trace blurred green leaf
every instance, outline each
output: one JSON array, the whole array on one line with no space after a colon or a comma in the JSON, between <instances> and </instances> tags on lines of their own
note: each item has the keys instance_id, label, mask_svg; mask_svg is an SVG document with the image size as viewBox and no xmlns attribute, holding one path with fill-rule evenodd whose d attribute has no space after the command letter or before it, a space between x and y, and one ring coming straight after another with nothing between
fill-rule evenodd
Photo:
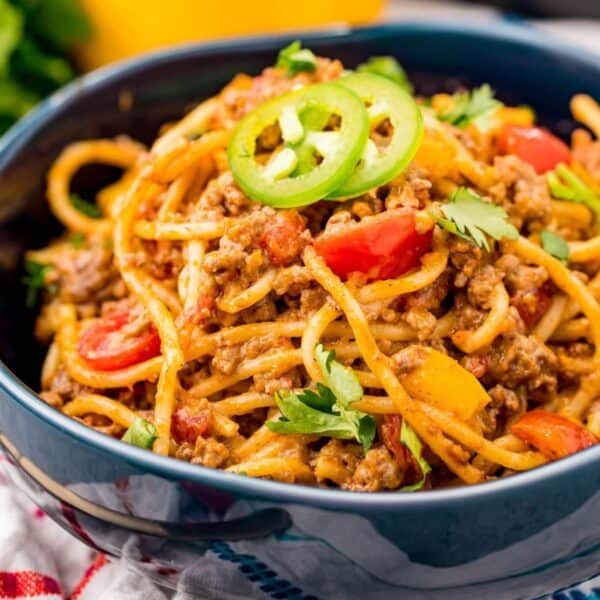
<instances>
[{"instance_id":1,"label":"blurred green leaf","mask_svg":"<svg viewBox=\"0 0 600 600\"><path fill-rule=\"evenodd\" d=\"M5 76L8 71L10 59L13 52L21 40L23 33L23 17L20 11L9 3L7 0L0 0L0 76Z\"/></svg>"},{"instance_id":2,"label":"blurred green leaf","mask_svg":"<svg viewBox=\"0 0 600 600\"><path fill-rule=\"evenodd\" d=\"M23 87L17 82L10 79L4 79L0 78L0 115L6 118L17 119L24 115L29 110L39 101L39 97Z\"/></svg>"},{"instance_id":3,"label":"blurred green leaf","mask_svg":"<svg viewBox=\"0 0 600 600\"><path fill-rule=\"evenodd\" d=\"M63 85L71 80L75 76L75 72L67 60L58 56L47 53L32 38L24 37L15 51L13 62L14 69L17 74L29 79L34 78L54 88Z\"/></svg>"},{"instance_id":4,"label":"blurred green leaf","mask_svg":"<svg viewBox=\"0 0 600 600\"><path fill-rule=\"evenodd\" d=\"M77 0L0 0L0 135L6 131L14 122L25 114L42 98L74 78L76 72L65 53L73 44L86 38L91 30Z\"/></svg>"},{"instance_id":5,"label":"blurred green leaf","mask_svg":"<svg viewBox=\"0 0 600 600\"><path fill-rule=\"evenodd\" d=\"M90 26L77 0L15 0L16 4L21 7L27 17L26 28L30 31L56 48L62 50L66 50L70 48L76 43L86 40L90 34Z\"/></svg>"}]
</instances>

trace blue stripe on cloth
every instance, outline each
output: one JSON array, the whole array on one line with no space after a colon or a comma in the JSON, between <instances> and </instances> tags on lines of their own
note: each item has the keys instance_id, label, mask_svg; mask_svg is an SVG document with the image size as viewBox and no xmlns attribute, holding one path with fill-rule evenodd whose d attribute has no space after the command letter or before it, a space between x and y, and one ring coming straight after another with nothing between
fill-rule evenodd
<instances>
[{"instance_id":1,"label":"blue stripe on cloth","mask_svg":"<svg viewBox=\"0 0 600 600\"><path fill-rule=\"evenodd\" d=\"M236 553L228 544L221 542L213 542L209 544L209 548L216 556L222 560L237 564L240 572L250 581L258 586L260 590L277 600L319 600L316 596L305 594L301 589L289 581L279 577L272 569L252 555Z\"/></svg>"}]
</instances>

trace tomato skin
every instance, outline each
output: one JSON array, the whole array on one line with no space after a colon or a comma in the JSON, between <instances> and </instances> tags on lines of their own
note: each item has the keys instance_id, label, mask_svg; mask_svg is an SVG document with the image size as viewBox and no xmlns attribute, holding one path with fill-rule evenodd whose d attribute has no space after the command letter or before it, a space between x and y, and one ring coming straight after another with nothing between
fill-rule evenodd
<instances>
[{"instance_id":1,"label":"tomato skin","mask_svg":"<svg viewBox=\"0 0 600 600\"><path fill-rule=\"evenodd\" d=\"M367 275L369 279L385 279L397 277L417 266L421 256L430 250L433 236L433 229L423 233L417 233L415 211L408 209L397 209L348 226L338 232L323 234L315 240L314 245L316 251L336 274L345 279L353 272L359 272Z\"/></svg>"},{"instance_id":2,"label":"tomato skin","mask_svg":"<svg viewBox=\"0 0 600 600\"><path fill-rule=\"evenodd\" d=\"M560 415L541 410L535 410L526 413L517 420L511 427L511 432L518 437L531 445L552 460L565 457L585 449L597 443L596 439L590 431L582 425Z\"/></svg>"},{"instance_id":3,"label":"tomato skin","mask_svg":"<svg viewBox=\"0 0 600 600\"><path fill-rule=\"evenodd\" d=\"M127 367L144 361L159 355L161 343L158 333L155 327L151 325L138 335L133 337L126 336L121 333L122 328L133 320L129 309L111 314L96 321L81 333L78 344L78 351L82 359L92 368L101 371L111 371Z\"/></svg>"},{"instance_id":4,"label":"tomato skin","mask_svg":"<svg viewBox=\"0 0 600 600\"><path fill-rule=\"evenodd\" d=\"M277 211L279 212L265 225L265 229L260 241L261 245L265 250L271 263L275 266L286 266L293 262L301 253L305 242L299 237L306 228L306 219L294 210Z\"/></svg>"},{"instance_id":5,"label":"tomato skin","mask_svg":"<svg viewBox=\"0 0 600 600\"><path fill-rule=\"evenodd\" d=\"M171 430L174 438L180 443L185 442L194 444L198 437L204 436L212 424L212 416L209 408L202 410L197 414L193 414L185 407L179 409L173 414L171 426Z\"/></svg>"},{"instance_id":6,"label":"tomato skin","mask_svg":"<svg viewBox=\"0 0 600 600\"><path fill-rule=\"evenodd\" d=\"M384 416L383 422L380 426L380 433L383 443L394 457L402 470L405 472L412 463L410 453L404 444L400 441L400 437L402 418L400 415L393 414Z\"/></svg>"},{"instance_id":7,"label":"tomato skin","mask_svg":"<svg viewBox=\"0 0 600 600\"><path fill-rule=\"evenodd\" d=\"M498 140L499 151L503 154L513 154L532 165L538 174L542 174L554 169L558 164L563 163L569 164L571 160L571 154L568 146L561 140L545 129L531 126L506 125L502 131Z\"/></svg>"},{"instance_id":8,"label":"tomato skin","mask_svg":"<svg viewBox=\"0 0 600 600\"><path fill-rule=\"evenodd\" d=\"M525 301L522 295L516 295L511 299L511 303L517 310L526 327L530 329L536 325L548 310L552 302L552 294L549 285L544 284L533 292L534 296L534 300L531 304Z\"/></svg>"}]
</instances>

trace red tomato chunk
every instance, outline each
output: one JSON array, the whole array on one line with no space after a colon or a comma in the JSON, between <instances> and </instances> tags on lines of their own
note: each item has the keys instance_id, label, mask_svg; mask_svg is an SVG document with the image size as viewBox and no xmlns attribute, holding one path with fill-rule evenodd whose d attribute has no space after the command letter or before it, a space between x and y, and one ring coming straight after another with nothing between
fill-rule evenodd
<instances>
[{"instance_id":1,"label":"red tomato chunk","mask_svg":"<svg viewBox=\"0 0 600 600\"><path fill-rule=\"evenodd\" d=\"M97 320L84 330L80 336L78 346L78 351L83 360L91 367L98 370L109 371L124 368L144 361L159 355L161 343L157 330L152 324L140 320L140 315L131 310L125 310L107 316Z\"/></svg>"},{"instance_id":2,"label":"red tomato chunk","mask_svg":"<svg viewBox=\"0 0 600 600\"><path fill-rule=\"evenodd\" d=\"M532 446L551 459L559 459L583 450L597 443L596 439L592 433L582 425L560 415L541 410L535 410L526 413L511 426L511 432L518 437Z\"/></svg>"},{"instance_id":3,"label":"red tomato chunk","mask_svg":"<svg viewBox=\"0 0 600 600\"><path fill-rule=\"evenodd\" d=\"M367 275L369 279L386 279L399 276L417 266L422 255L429 251L432 242L433 230L418 234L416 227L415 210L401 209L388 212L345 227L338 232L326 233L317 238L314 245L318 254L322 256L332 270L342 278L347 278L352 272L359 272Z\"/></svg>"},{"instance_id":4,"label":"red tomato chunk","mask_svg":"<svg viewBox=\"0 0 600 600\"><path fill-rule=\"evenodd\" d=\"M532 127L512 125L506 125L498 140L499 151L504 154L513 154L532 165L538 174L542 174L554 169L558 164L563 163L567 164L571 162L571 155L568 146L561 140L546 130L538 127Z\"/></svg>"}]
</instances>

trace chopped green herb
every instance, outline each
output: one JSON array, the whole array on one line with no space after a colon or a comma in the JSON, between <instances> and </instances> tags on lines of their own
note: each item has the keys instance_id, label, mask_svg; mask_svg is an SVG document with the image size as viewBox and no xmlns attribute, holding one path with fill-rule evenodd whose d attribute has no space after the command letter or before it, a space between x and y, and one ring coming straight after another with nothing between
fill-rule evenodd
<instances>
[{"instance_id":1,"label":"chopped green herb","mask_svg":"<svg viewBox=\"0 0 600 600\"><path fill-rule=\"evenodd\" d=\"M344 407L349 408L351 404L361 399L363 395L362 387L356 375L352 369L343 365L335 360L335 352L325 350L322 344L318 344L315 349L315 356L326 383L339 403Z\"/></svg>"},{"instance_id":2,"label":"chopped green herb","mask_svg":"<svg viewBox=\"0 0 600 600\"><path fill-rule=\"evenodd\" d=\"M70 197L71 204L78 210L82 213L91 218L97 219L102 217L102 213L98 206L81 198L78 194L71 194Z\"/></svg>"},{"instance_id":3,"label":"chopped green herb","mask_svg":"<svg viewBox=\"0 0 600 600\"><path fill-rule=\"evenodd\" d=\"M387 78L395 82L407 92L411 95L414 90L412 85L407 76L403 68L395 58L391 56L375 56L370 58L365 62L357 66L356 70L360 72L367 72L376 74Z\"/></svg>"},{"instance_id":4,"label":"chopped green herb","mask_svg":"<svg viewBox=\"0 0 600 600\"><path fill-rule=\"evenodd\" d=\"M335 354L324 350L323 345L318 345L315 350L316 358L328 386L317 384L317 392L309 389L299 393L289 391L280 391L274 397L283 416L279 421L269 421L266 426L273 432L293 434L316 434L343 439L355 439L361 443L366 452L372 444L376 431L376 422L371 416L351 408L351 404L361 399L363 395L363 391L354 372L335 360Z\"/></svg>"},{"instance_id":5,"label":"chopped green herb","mask_svg":"<svg viewBox=\"0 0 600 600\"><path fill-rule=\"evenodd\" d=\"M34 307L37 301L39 290L48 287L46 280L46 276L52 269L51 265L46 265L32 261L25 261L25 268L26 274L21 281L27 286L26 303L27 307Z\"/></svg>"},{"instance_id":6,"label":"chopped green herb","mask_svg":"<svg viewBox=\"0 0 600 600\"><path fill-rule=\"evenodd\" d=\"M450 123L458 127L463 128L471 123L475 123L480 129L485 130L489 125L489 116L503 104L494 98L494 93L492 89L488 84L485 84L469 92L458 93L453 95L451 107L438 115L439 119Z\"/></svg>"},{"instance_id":7,"label":"chopped green herb","mask_svg":"<svg viewBox=\"0 0 600 600\"><path fill-rule=\"evenodd\" d=\"M127 430L121 439L127 443L138 447L147 449L151 448L157 436L155 425L143 418L137 417L132 424Z\"/></svg>"},{"instance_id":8,"label":"chopped green herb","mask_svg":"<svg viewBox=\"0 0 600 600\"><path fill-rule=\"evenodd\" d=\"M415 459L421 470L422 478L417 482L410 485L404 486L399 490L404 492L420 490L426 482L427 475L431 470L430 466L422 456L422 444L414 430L409 426L405 419L402 419L402 422L400 434L400 440L409 450Z\"/></svg>"},{"instance_id":9,"label":"chopped green herb","mask_svg":"<svg viewBox=\"0 0 600 600\"><path fill-rule=\"evenodd\" d=\"M72 246L76 249L81 249L84 245L85 241L85 237L83 233L79 232L73 232L69 238L69 240Z\"/></svg>"},{"instance_id":10,"label":"chopped green herb","mask_svg":"<svg viewBox=\"0 0 600 600\"><path fill-rule=\"evenodd\" d=\"M592 189L565 164L559 164L555 170L547 174L547 181L551 194L556 198L586 205L595 213L596 218L600 218L600 199Z\"/></svg>"},{"instance_id":11,"label":"chopped green herb","mask_svg":"<svg viewBox=\"0 0 600 600\"><path fill-rule=\"evenodd\" d=\"M452 193L447 204L441 206L441 210L446 218L437 218L438 224L450 232L463 238L486 250L491 250L485 234L496 240L507 239L513 240L518 238L519 234L516 228L508 222L508 216L502 207L485 201L478 195L464 187L460 187Z\"/></svg>"},{"instance_id":12,"label":"chopped green herb","mask_svg":"<svg viewBox=\"0 0 600 600\"><path fill-rule=\"evenodd\" d=\"M541 235L542 246L545 251L567 265L569 258L569 248L567 242L562 237L555 233L547 230L544 230Z\"/></svg>"},{"instance_id":13,"label":"chopped green herb","mask_svg":"<svg viewBox=\"0 0 600 600\"><path fill-rule=\"evenodd\" d=\"M313 72L316 68L316 58L313 52L308 49L303 49L299 40L296 40L279 52L278 58L275 66L286 70L288 77L292 77L300 72Z\"/></svg>"}]
</instances>

